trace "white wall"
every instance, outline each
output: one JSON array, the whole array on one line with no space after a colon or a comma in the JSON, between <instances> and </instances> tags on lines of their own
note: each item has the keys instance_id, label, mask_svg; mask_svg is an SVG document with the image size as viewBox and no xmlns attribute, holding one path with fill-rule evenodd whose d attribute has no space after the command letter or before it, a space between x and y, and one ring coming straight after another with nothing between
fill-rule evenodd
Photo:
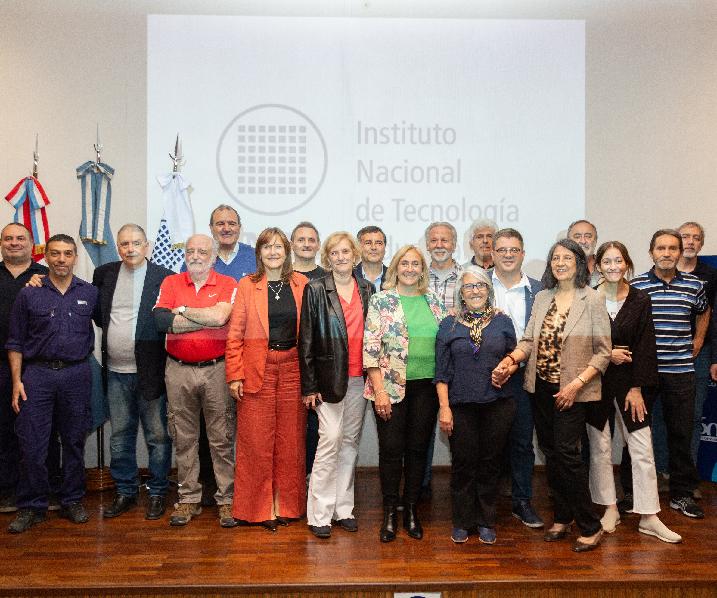
<instances>
[{"instance_id":1,"label":"white wall","mask_svg":"<svg viewBox=\"0 0 717 598\"><path fill-rule=\"evenodd\" d=\"M702 221L708 230L704 253L717 254L715 191L717 187L717 5L714 1L608 0L582 1L394 1L348 0L343 1L267 0L259 1L185 0L63 1L5 0L0 4L0 191L6 192L31 169L35 132L40 134L40 178L54 203L48 210L52 230L76 234L80 219L79 188L73 169L92 157L96 123L100 124L105 160L116 168L112 212L113 230L126 221L144 223L146 212L146 14L217 14L367 17L409 17L585 19L586 23L586 216L597 224L601 239L617 238L627 242L639 271L648 267L647 248L652 231L690 219ZM376 449L372 430L367 430L362 446L361 463L375 462ZM441 446L438 458L445 463L447 450ZM565 227L556 213L556 231ZM207 93L222 93L219 86ZM5 220L12 218L7 206Z\"/></svg>"}]
</instances>

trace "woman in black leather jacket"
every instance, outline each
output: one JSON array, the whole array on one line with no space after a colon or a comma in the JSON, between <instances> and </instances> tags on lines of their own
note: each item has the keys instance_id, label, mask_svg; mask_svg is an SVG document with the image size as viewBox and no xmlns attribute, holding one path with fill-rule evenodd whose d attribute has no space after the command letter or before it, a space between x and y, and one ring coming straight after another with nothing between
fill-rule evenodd
<instances>
[{"instance_id":1,"label":"woman in black leather jacket","mask_svg":"<svg viewBox=\"0 0 717 598\"><path fill-rule=\"evenodd\" d=\"M307 408L316 410L319 421L319 441L308 488L307 517L309 529L318 538L330 538L332 521L346 531L354 532L358 529L354 513L354 474L366 403L363 394L363 333L369 298L374 292L373 284L361 278L354 277L353 268L360 256L360 250L354 238L347 232L338 232L330 235L324 242L321 252L322 266L330 271L326 276L310 282L304 290L299 337L299 356L303 400Z\"/></svg>"}]
</instances>

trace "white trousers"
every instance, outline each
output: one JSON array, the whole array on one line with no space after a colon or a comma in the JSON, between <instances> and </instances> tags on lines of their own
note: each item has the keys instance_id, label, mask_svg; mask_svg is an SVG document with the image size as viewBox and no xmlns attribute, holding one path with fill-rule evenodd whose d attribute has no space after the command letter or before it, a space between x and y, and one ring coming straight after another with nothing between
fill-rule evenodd
<instances>
[{"instance_id":1,"label":"white trousers","mask_svg":"<svg viewBox=\"0 0 717 598\"><path fill-rule=\"evenodd\" d=\"M315 458L310 478L307 501L307 520L309 525L318 526L330 525L332 519L339 520L353 517L355 469L367 401L363 396L364 382L362 377L350 377L346 394L342 401L335 403L322 402L316 409L319 422L319 439Z\"/></svg>"},{"instance_id":2,"label":"white trousers","mask_svg":"<svg viewBox=\"0 0 717 598\"><path fill-rule=\"evenodd\" d=\"M650 426L646 426L629 434L621 415L621 407L615 402L617 412L615 418L616 424L627 444L632 463L633 495L633 512L640 514L655 514L660 511L658 490L652 442ZM612 444L609 423L607 421L604 428L601 432L588 424L587 429L590 446L590 462L589 481L592 500L597 504L611 505L616 503L616 496L612 462Z\"/></svg>"}]
</instances>

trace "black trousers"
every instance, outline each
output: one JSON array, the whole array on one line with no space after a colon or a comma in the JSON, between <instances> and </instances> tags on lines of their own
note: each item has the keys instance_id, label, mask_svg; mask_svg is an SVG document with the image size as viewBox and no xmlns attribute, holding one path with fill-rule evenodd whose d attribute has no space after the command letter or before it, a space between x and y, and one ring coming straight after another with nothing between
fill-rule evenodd
<instances>
[{"instance_id":1,"label":"black trousers","mask_svg":"<svg viewBox=\"0 0 717 598\"><path fill-rule=\"evenodd\" d=\"M469 529L477 526L494 528L496 521L496 499L498 482L501 470L501 458L510 433L516 408L515 400L510 397L496 400L490 403L473 403L459 404L451 406L454 421L453 432L450 438L452 461L451 492L453 525L458 528Z\"/></svg>"},{"instance_id":2,"label":"black trousers","mask_svg":"<svg viewBox=\"0 0 717 598\"><path fill-rule=\"evenodd\" d=\"M536 378L536 385L533 400L535 424L539 445L545 456L548 482L553 492L554 512L554 523L569 524L574 520L583 536L590 536L601 530L601 524L593 508L588 483L588 468L581 456L581 438L585 429L587 404L577 402L569 409L560 412L556 407L554 396L559 390L559 386Z\"/></svg>"},{"instance_id":3,"label":"black trousers","mask_svg":"<svg viewBox=\"0 0 717 598\"><path fill-rule=\"evenodd\" d=\"M437 420L438 400L436 391L431 379L407 381L405 397L402 401L391 406L392 416L387 422L375 413L379 446L379 469L384 506L398 506L401 477L404 476L404 503L417 503L425 467L427 448Z\"/></svg>"}]
</instances>

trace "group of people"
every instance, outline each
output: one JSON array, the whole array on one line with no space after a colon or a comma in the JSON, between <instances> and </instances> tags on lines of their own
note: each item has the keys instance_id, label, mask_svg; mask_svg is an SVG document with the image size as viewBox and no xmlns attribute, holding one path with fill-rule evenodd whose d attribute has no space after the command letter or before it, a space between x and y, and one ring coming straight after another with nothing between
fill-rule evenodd
<instances>
[{"instance_id":1,"label":"group of people","mask_svg":"<svg viewBox=\"0 0 717 598\"><path fill-rule=\"evenodd\" d=\"M252 523L274 531L306 516L310 532L328 539L336 526L350 533L359 529L354 506L354 475L367 403L375 413L383 510L379 540L390 543L402 527L412 539L424 537L417 504L430 491L436 424L449 437L451 456L452 541L462 544L473 534L485 545L496 542L496 499L501 478L510 478L513 516L532 529L545 527L532 505L533 429L543 454L555 513L545 541L566 539L574 522L579 531L573 550L590 551L620 523L620 512L640 513L639 531L671 543L682 539L659 520L658 471L669 473L670 507L689 517L701 518L695 446L708 376L717 377L717 340L709 329L717 272L698 259L705 232L697 222L655 232L649 250L655 267L636 278L627 248L617 240L598 245L595 225L579 220L551 247L541 282L522 272L525 250L520 232L483 219L472 224L469 234L473 257L461 267L453 258L458 238L453 224L435 221L425 231L425 247L404 245L385 266L386 236L378 226L367 226L356 234L333 232L321 244L317 228L309 222L299 222L289 237L275 226L260 232L254 249L239 242L241 221L234 207L220 204L210 215L210 235L195 234L186 241L184 270L177 274L146 261L149 245L142 227L126 223L116 235L120 261L97 267L91 285L72 275L78 251L71 236L54 235L45 246L47 268L31 261L32 234L19 223L8 224L1 232L0 327L8 357L1 364L3 511L18 509L8 531L20 534L46 518L51 491L57 494L61 515L76 523L85 523L83 449L88 428L91 385L88 357L94 345L93 321L101 330L103 384L111 411L111 467L117 494L102 516L114 518L137 506L140 486L135 445L140 422L148 452L146 519L159 519L165 514L172 446L176 453L178 499L168 523L184 527L209 504L216 504L221 527ZM618 503L612 468L612 433L619 428L626 447L622 462L624 498ZM61 483L51 489L48 471L53 437L59 433L62 455ZM660 406L663 428L651 425ZM655 462L662 450L666 463Z\"/></svg>"}]
</instances>

